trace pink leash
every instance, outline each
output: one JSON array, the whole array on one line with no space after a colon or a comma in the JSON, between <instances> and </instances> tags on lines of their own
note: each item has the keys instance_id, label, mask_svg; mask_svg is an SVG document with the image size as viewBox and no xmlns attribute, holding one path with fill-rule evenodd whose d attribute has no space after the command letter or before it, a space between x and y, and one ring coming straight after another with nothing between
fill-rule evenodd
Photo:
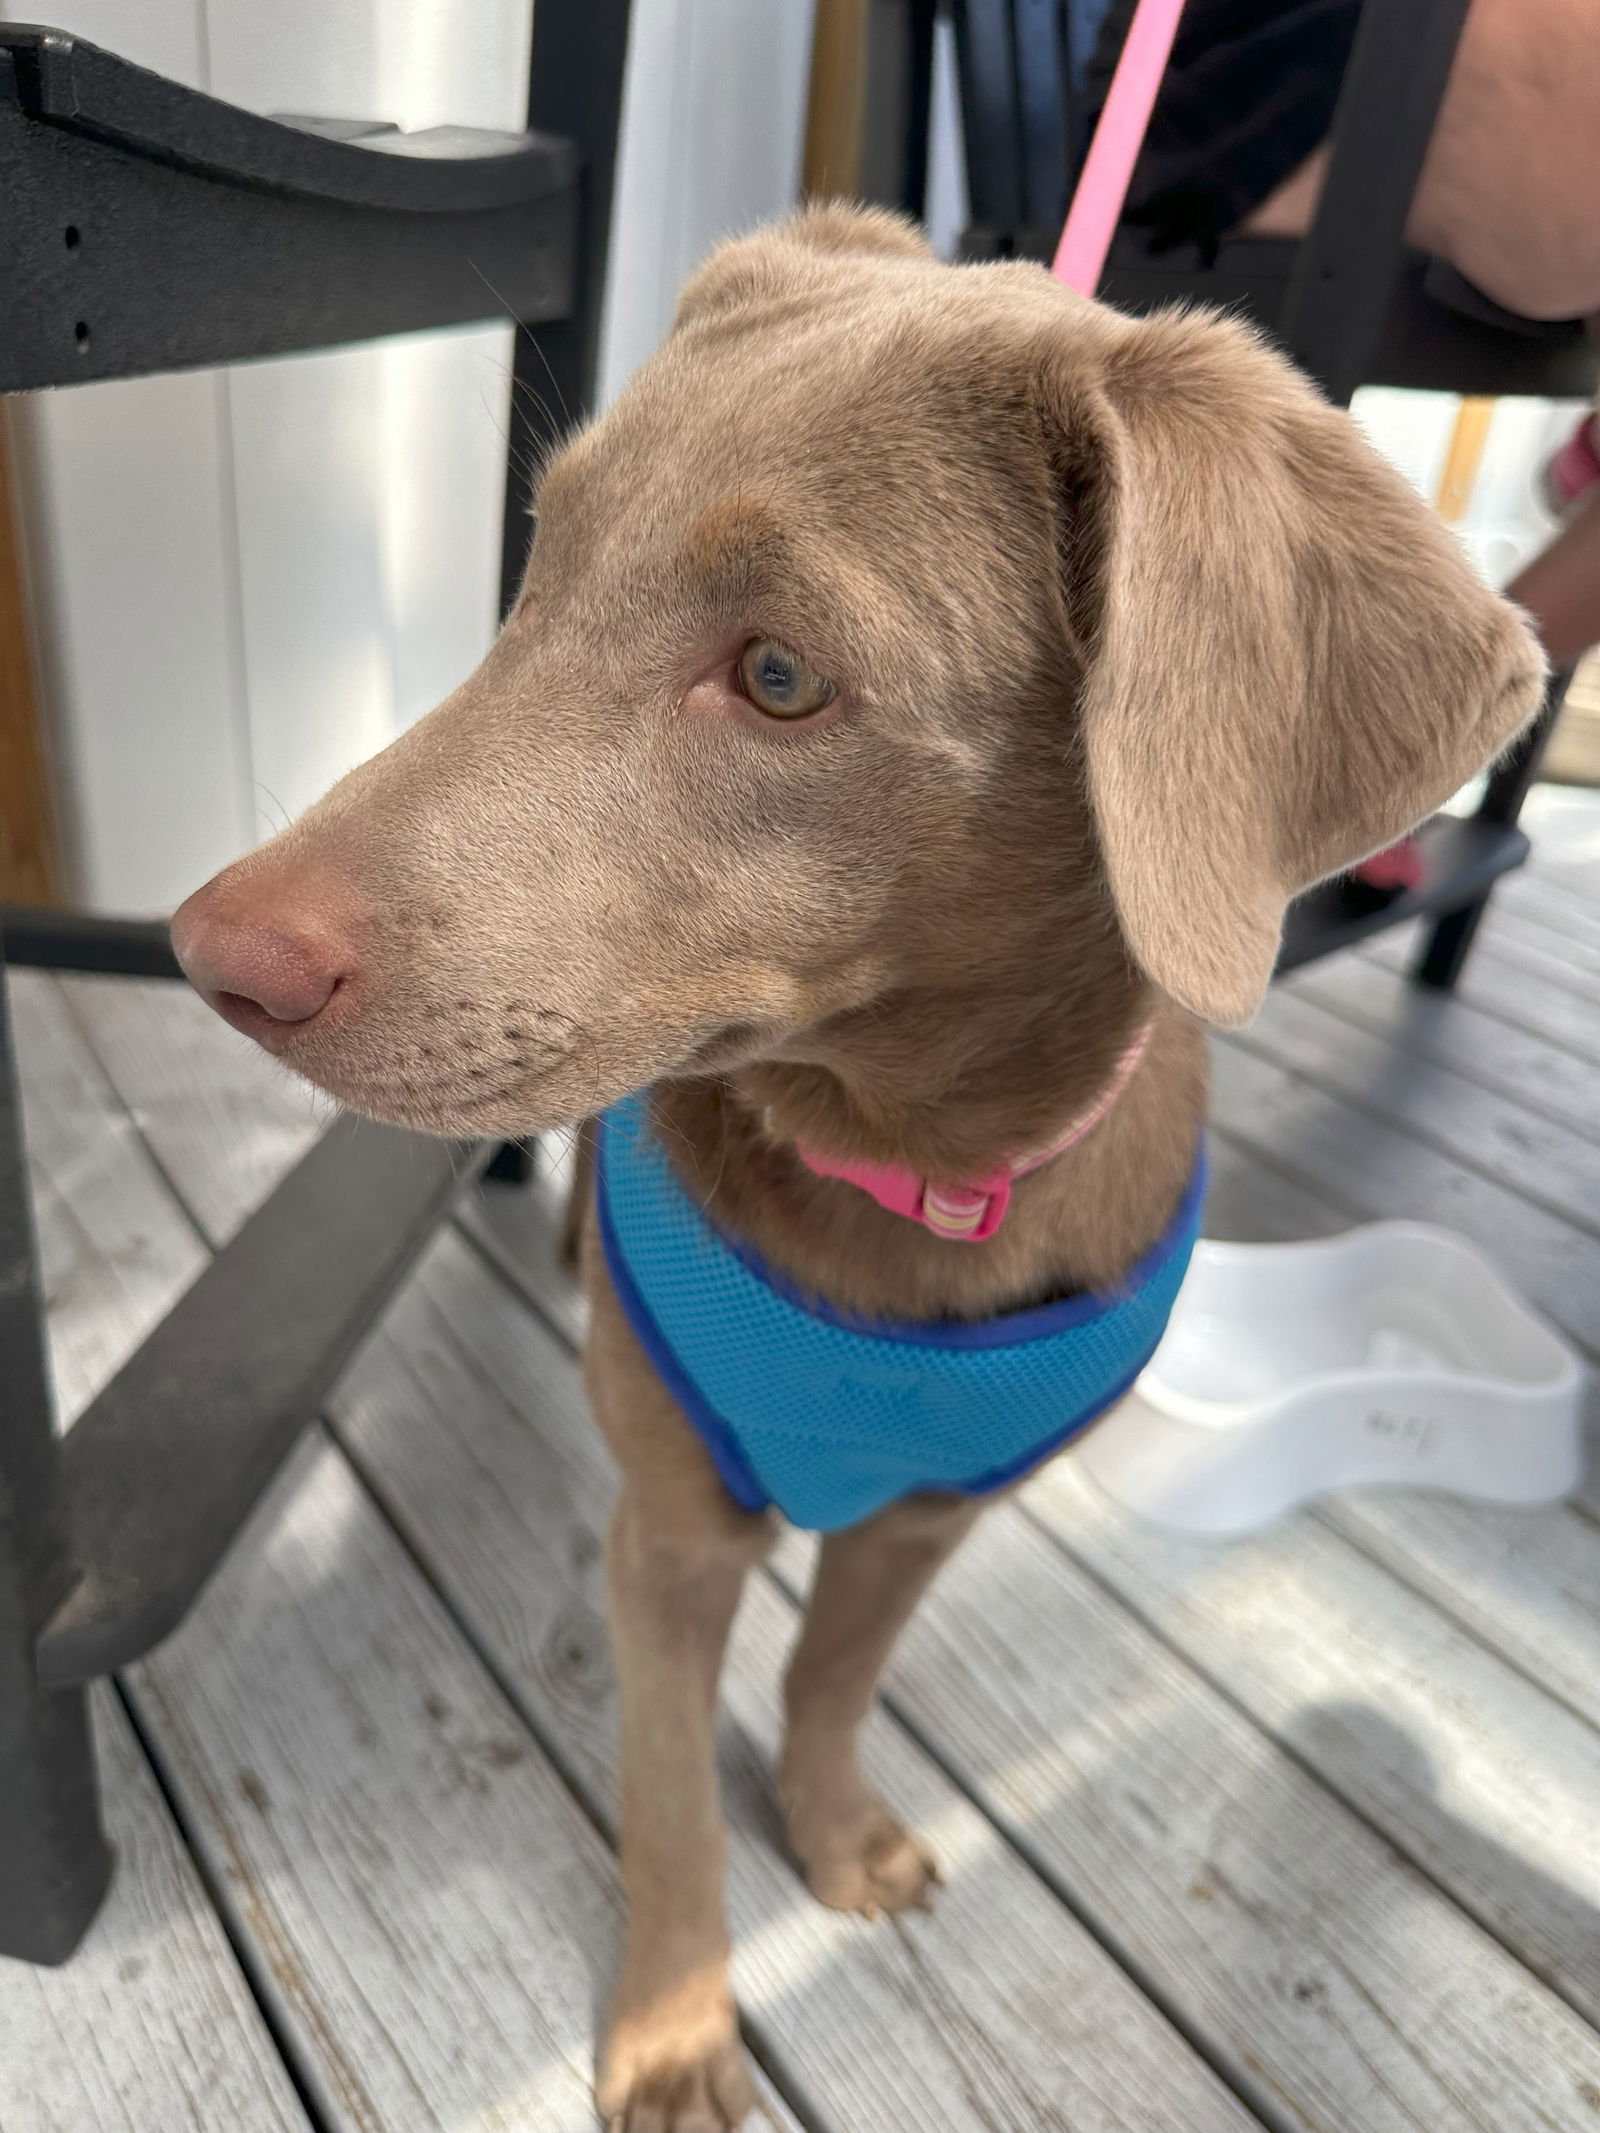
<instances>
[{"instance_id":1,"label":"pink leash","mask_svg":"<svg viewBox=\"0 0 1600 2133\"><path fill-rule=\"evenodd\" d=\"M1052 267L1053 276L1081 295L1093 297L1119 220L1177 30L1184 0L1138 0L1107 98L1079 180Z\"/></svg>"}]
</instances>

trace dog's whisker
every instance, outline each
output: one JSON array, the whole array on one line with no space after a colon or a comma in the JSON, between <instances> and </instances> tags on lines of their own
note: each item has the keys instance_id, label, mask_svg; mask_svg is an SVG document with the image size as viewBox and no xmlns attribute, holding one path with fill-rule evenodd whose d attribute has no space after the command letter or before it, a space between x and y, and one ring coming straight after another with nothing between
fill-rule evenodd
<instances>
[{"instance_id":1,"label":"dog's whisker","mask_svg":"<svg viewBox=\"0 0 1600 2133\"><path fill-rule=\"evenodd\" d=\"M539 343L536 331L520 320L502 292L475 261L469 261L473 271L495 298L504 316L512 323L524 345L530 346L541 362L561 404L562 425L569 431L575 426L552 367Z\"/></svg>"}]
</instances>

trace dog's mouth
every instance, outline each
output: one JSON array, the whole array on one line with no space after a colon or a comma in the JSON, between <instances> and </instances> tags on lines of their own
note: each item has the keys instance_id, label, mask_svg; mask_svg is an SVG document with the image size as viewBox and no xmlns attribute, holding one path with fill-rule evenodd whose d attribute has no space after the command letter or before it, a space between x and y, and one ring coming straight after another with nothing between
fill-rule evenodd
<instances>
[{"instance_id":1,"label":"dog's mouth","mask_svg":"<svg viewBox=\"0 0 1600 2133\"><path fill-rule=\"evenodd\" d=\"M592 1108L593 1046L588 1032L569 1017L523 1003L463 1001L421 1008L403 1032L385 1027L386 1017L362 1017L308 1029L299 1041L270 1047L281 1064L348 1108L380 1122L441 1136L514 1136L570 1121Z\"/></svg>"},{"instance_id":2,"label":"dog's mouth","mask_svg":"<svg viewBox=\"0 0 1600 2133\"><path fill-rule=\"evenodd\" d=\"M676 1056L641 1064L637 1077L614 1071L625 1045L605 1042L604 1034L561 1016L520 1006L508 1024L503 1008L493 1017L458 1021L442 1009L424 1026L435 1034L389 1041L374 1030L308 1033L300 1043L271 1047L282 1064L351 1110L384 1123L439 1136L513 1138L570 1124L643 1082L725 1074L745 1066L769 1050L775 1032L750 1019L732 1019L697 1033ZM602 1065L602 1053L610 1053L611 1073Z\"/></svg>"},{"instance_id":3,"label":"dog's mouth","mask_svg":"<svg viewBox=\"0 0 1600 2133\"><path fill-rule=\"evenodd\" d=\"M347 1107L380 1122L439 1136L513 1138L569 1122L568 1109L580 1117L586 1109L581 1095L572 1107L539 1101L544 1090L573 1065L569 1054L542 1067L478 1087L459 1080L442 1080L435 1086L370 1079L360 1074L303 1073L321 1089Z\"/></svg>"},{"instance_id":4,"label":"dog's mouth","mask_svg":"<svg viewBox=\"0 0 1600 2133\"><path fill-rule=\"evenodd\" d=\"M599 1110L609 1098L590 1075L579 1088L583 1046L575 1042L545 1065L477 1088L450 1079L427 1091L408 1085L345 1095L345 1100L368 1113L420 1130L453 1134L490 1134L511 1137L565 1125ZM732 1072L763 1053L771 1035L749 1021L731 1022L697 1041L676 1063L645 1077L649 1079L680 1079ZM556 1092L563 1074L572 1079L572 1095L553 1117L548 1097Z\"/></svg>"}]
</instances>

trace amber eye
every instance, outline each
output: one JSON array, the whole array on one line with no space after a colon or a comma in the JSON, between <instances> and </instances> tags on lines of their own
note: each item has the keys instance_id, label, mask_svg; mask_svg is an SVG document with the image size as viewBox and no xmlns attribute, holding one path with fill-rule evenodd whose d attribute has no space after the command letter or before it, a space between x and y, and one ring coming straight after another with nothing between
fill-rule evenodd
<instances>
[{"instance_id":1,"label":"amber eye","mask_svg":"<svg viewBox=\"0 0 1600 2133\"><path fill-rule=\"evenodd\" d=\"M756 708L774 719L798 719L820 710L836 696L835 686L782 645L770 640L755 640L746 647L738 662L738 678L743 693Z\"/></svg>"}]
</instances>

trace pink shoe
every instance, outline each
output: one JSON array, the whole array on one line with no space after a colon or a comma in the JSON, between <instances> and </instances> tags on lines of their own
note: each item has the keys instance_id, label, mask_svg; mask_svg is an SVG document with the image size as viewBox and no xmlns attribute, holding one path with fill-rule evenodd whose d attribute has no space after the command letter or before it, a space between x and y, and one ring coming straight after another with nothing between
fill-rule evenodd
<instances>
[{"instance_id":1,"label":"pink shoe","mask_svg":"<svg viewBox=\"0 0 1600 2133\"><path fill-rule=\"evenodd\" d=\"M1396 844L1374 855L1353 870L1355 878L1374 890L1405 891L1420 888L1427 874L1422 855L1413 833L1409 834Z\"/></svg>"},{"instance_id":2,"label":"pink shoe","mask_svg":"<svg viewBox=\"0 0 1600 2133\"><path fill-rule=\"evenodd\" d=\"M1584 416L1569 439L1547 464L1544 475L1544 488L1548 505L1554 515L1561 517L1586 490L1600 480L1600 450L1597 446L1597 417L1592 413Z\"/></svg>"}]
</instances>

